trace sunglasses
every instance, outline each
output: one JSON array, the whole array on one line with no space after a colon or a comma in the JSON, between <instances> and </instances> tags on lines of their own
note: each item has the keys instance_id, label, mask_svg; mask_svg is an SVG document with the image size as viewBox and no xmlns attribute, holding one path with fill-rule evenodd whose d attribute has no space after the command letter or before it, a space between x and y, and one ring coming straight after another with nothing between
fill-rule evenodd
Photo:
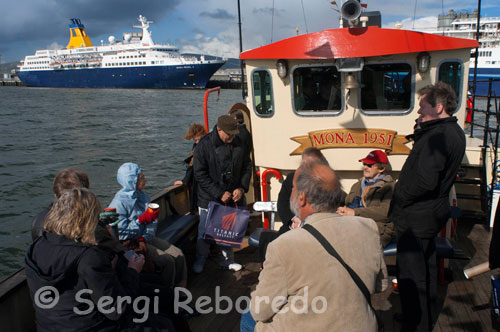
<instances>
[{"instance_id":1,"label":"sunglasses","mask_svg":"<svg viewBox=\"0 0 500 332\"><path fill-rule=\"evenodd\" d=\"M375 164L371 164L363 163L363 166L365 166L369 168L370 168Z\"/></svg>"}]
</instances>

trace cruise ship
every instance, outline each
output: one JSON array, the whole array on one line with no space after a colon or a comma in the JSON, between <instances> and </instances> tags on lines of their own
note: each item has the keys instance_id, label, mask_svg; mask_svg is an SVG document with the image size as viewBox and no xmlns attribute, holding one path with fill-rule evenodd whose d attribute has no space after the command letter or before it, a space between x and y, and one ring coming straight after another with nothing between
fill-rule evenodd
<instances>
[{"instance_id":1,"label":"cruise ship","mask_svg":"<svg viewBox=\"0 0 500 332\"><path fill-rule=\"evenodd\" d=\"M488 95L488 84L487 80L490 78L500 79L500 17L481 17L480 20L478 58L476 95ZM449 10L448 14L438 16L438 28L431 31L427 29L418 29L422 31L453 37L472 39L476 40L477 30L477 20L478 14L477 10L471 12ZM469 69L469 82L472 86L475 63L475 49L471 54L471 58ZM493 83L493 89L497 97L500 96L500 81Z\"/></svg>"},{"instance_id":2,"label":"cruise ship","mask_svg":"<svg viewBox=\"0 0 500 332\"><path fill-rule=\"evenodd\" d=\"M108 37L109 45L94 46L85 31L84 26L78 18L71 19L70 30L70 41L64 50L39 50L33 55L26 56L19 69L18 76L25 86L36 87L81 88L204 88L212 75L225 63L225 59L207 60L203 55L199 57L181 55L178 48L172 45L156 44L152 39L149 28L152 21L148 21L146 17L139 15L140 26L133 26L142 30L142 32L123 34L123 39L119 41L113 36Z\"/></svg>"}]
</instances>

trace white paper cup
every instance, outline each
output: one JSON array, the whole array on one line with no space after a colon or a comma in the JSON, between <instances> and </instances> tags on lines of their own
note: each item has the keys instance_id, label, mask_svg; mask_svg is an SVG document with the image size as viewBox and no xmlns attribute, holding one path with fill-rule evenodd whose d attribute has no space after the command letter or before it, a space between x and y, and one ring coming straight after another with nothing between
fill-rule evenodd
<instances>
[{"instance_id":1,"label":"white paper cup","mask_svg":"<svg viewBox=\"0 0 500 332\"><path fill-rule=\"evenodd\" d=\"M398 283L397 278L393 278L395 279L392 279L392 289L393 293L397 294L399 293L398 288Z\"/></svg>"},{"instance_id":2,"label":"white paper cup","mask_svg":"<svg viewBox=\"0 0 500 332\"><path fill-rule=\"evenodd\" d=\"M155 210L159 209L160 205L159 207L159 204L155 203L151 203L148 206L148 210L149 208L150 212L154 212Z\"/></svg>"}]
</instances>

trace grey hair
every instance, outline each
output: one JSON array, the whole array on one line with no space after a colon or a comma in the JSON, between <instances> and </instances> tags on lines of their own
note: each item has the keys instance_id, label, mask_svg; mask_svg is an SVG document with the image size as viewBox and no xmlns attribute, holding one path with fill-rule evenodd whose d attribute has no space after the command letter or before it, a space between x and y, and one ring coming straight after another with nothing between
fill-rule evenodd
<instances>
[{"instance_id":1,"label":"grey hair","mask_svg":"<svg viewBox=\"0 0 500 332\"><path fill-rule=\"evenodd\" d=\"M331 168L324 164L311 162L313 163L302 163L297 178L297 184L296 193L303 193L305 194L310 205L317 212L335 212L341 203L342 193L342 187L337 176L334 177L333 188L328 186L321 177L314 173L314 168L319 165L327 166L332 172L335 172Z\"/></svg>"}]
</instances>

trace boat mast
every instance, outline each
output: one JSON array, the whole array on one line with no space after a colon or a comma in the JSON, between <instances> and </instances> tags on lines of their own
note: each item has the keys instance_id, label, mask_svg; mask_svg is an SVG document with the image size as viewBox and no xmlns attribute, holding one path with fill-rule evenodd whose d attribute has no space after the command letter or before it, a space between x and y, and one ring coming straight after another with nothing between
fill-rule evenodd
<instances>
[{"instance_id":1,"label":"boat mast","mask_svg":"<svg viewBox=\"0 0 500 332\"><path fill-rule=\"evenodd\" d=\"M150 25L154 21L148 21L146 17L139 15L138 21L141 23L141 26L134 25L133 27L142 29L142 35L141 44L145 46L152 46L156 44L153 41L151 36L151 32L148 30Z\"/></svg>"},{"instance_id":2,"label":"boat mast","mask_svg":"<svg viewBox=\"0 0 500 332\"><path fill-rule=\"evenodd\" d=\"M240 1L241 0L238 0L238 17L239 33L240 51L240 55L242 52L242 35L241 20ZM240 59L241 77L242 94L242 98L245 99L246 95L245 93L244 70L244 65L243 60Z\"/></svg>"}]
</instances>

